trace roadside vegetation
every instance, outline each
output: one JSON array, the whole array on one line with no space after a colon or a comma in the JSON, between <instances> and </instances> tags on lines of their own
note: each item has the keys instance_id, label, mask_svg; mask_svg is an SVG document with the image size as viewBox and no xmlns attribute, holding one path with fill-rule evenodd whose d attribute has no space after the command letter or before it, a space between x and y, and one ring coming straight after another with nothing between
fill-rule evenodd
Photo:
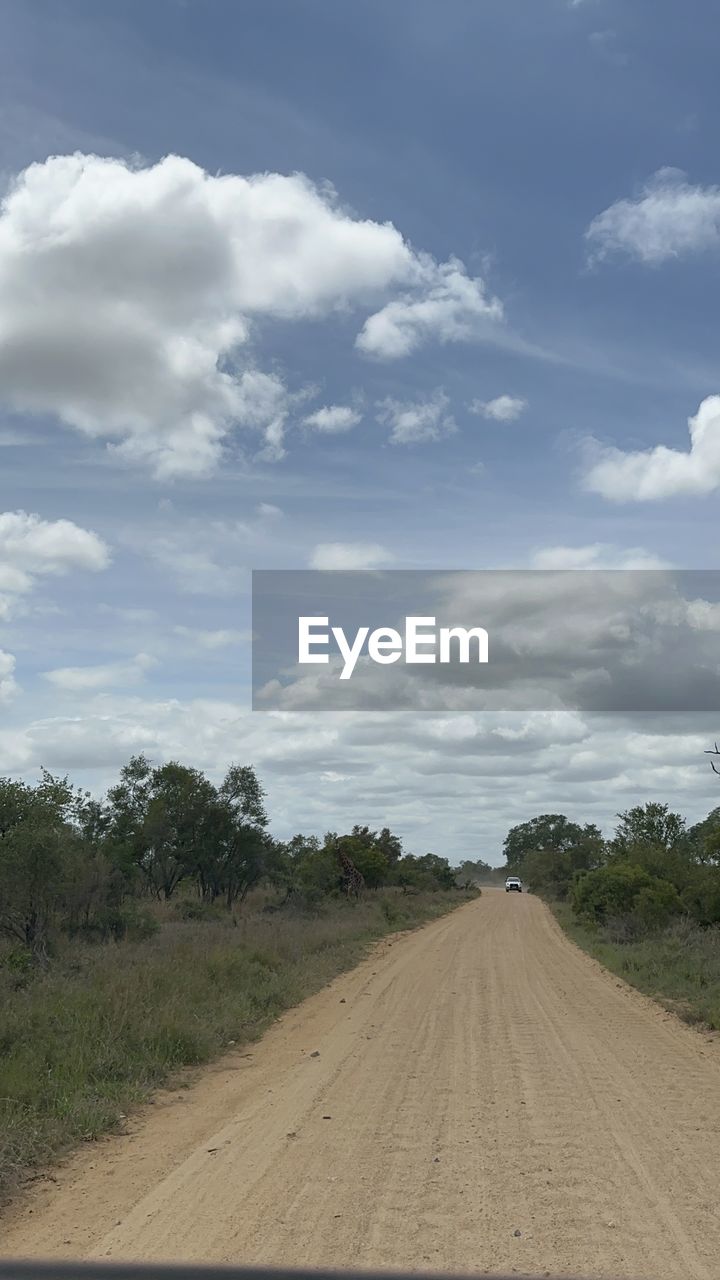
<instances>
[{"instance_id":1,"label":"roadside vegetation","mask_svg":"<svg viewBox=\"0 0 720 1280\"><path fill-rule=\"evenodd\" d=\"M561 814L545 814L512 828L505 840L506 874L520 874L530 889L546 899L569 935L608 968L688 1021L720 1029L720 807L714 808L704 820L691 826L665 803L641 804L619 814L616 830L608 841L594 824L577 824Z\"/></svg>"},{"instance_id":2,"label":"roadside vegetation","mask_svg":"<svg viewBox=\"0 0 720 1280\"><path fill-rule=\"evenodd\" d=\"M35 787L7 779L0 781L0 1195L7 1195L23 1176L74 1145L117 1127L127 1111L184 1068L210 1060L228 1047L256 1039L276 1016L358 962L375 939L431 920L477 893L478 863L455 872L441 856L406 854L397 835L357 825L346 835L296 836L284 843L271 838L263 790L252 767L232 767L219 787L197 771L175 763L156 768L138 756L123 769L117 786L101 801L46 773ZM343 856L362 874L362 888L349 882Z\"/></svg>"}]
</instances>

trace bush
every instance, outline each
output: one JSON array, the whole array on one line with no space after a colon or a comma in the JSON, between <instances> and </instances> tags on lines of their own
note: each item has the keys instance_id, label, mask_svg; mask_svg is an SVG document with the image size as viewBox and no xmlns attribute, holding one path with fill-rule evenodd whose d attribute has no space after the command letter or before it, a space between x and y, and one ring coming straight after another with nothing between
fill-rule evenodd
<instances>
[{"instance_id":1,"label":"bush","mask_svg":"<svg viewBox=\"0 0 720 1280\"><path fill-rule=\"evenodd\" d=\"M680 897L672 884L653 875L638 865L618 862L582 874L574 883L571 894L572 907L576 914L586 920L602 924L611 919L617 920L629 917L645 931L663 927L682 907Z\"/></svg>"},{"instance_id":2,"label":"bush","mask_svg":"<svg viewBox=\"0 0 720 1280\"><path fill-rule=\"evenodd\" d=\"M707 926L720 924L720 867L708 865L694 867L690 882L683 891L681 897L684 908L699 925Z\"/></svg>"},{"instance_id":3,"label":"bush","mask_svg":"<svg viewBox=\"0 0 720 1280\"><path fill-rule=\"evenodd\" d=\"M666 926L672 916L680 911L681 903L677 892L673 886L667 882L658 879L655 885L641 887L636 896L634 906L633 915L646 930L653 931L660 929Z\"/></svg>"}]
</instances>

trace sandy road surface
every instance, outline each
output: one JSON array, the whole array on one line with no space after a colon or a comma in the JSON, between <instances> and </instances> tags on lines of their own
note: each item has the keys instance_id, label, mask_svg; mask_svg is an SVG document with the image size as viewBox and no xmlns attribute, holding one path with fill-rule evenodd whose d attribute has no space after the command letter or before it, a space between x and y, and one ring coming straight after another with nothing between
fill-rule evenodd
<instances>
[{"instance_id":1,"label":"sandy road surface","mask_svg":"<svg viewBox=\"0 0 720 1280\"><path fill-rule=\"evenodd\" d=\"M720 1273L720 1046L683 1025L608 975L567 941L538 899L486 890L482 898L413 934L380 944L370 959L279 1021L249 1055L232 1054L184 1094L165 1094L133 1121L129 1134L86 1148L59 1172L57 1184L41 1183L0 1227L2 1255L220 1261L246 1263L571 1273L666 1280L716 1280Z\"/></svg>"}]
</instances>

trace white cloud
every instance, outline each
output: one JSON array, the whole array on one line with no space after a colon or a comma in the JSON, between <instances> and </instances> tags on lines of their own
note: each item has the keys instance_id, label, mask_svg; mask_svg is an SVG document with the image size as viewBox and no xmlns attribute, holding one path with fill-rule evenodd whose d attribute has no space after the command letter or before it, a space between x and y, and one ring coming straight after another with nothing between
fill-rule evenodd
<instances>
[{"instance_id":1,"label":"white cloud","mask_svg":"<svg viewBox=\"0 0 720 1280\"><path fill-rule=\"evenodd\" d=\"M383 424L391 427L390 441L394 444L410 444L436 441L455 432L457 428L454 418L447 412L450 402L448 397L442 389L438 388L435 392L418 401L402 402L389 397L377 404L377 420Z\"/></svg>"},{"instance_id":2,"label":"white cloud","mask_svg":"<svg viewBox=\"0 0 720 1280\"><path fill-rule=\"evenodd\" d=\"M524 411L527 407L527 401L519 397L503 394L489 401L474 400L469 407L469 411L495 421L507 422L516 420Z\"/></svg>"},{"instance_id":3,"label":"white cloud","mask_svg":"<svg viewBox=\"0 0 720 1280\"><path fill-rule=\"evenodd\" d=\"M74 667L57 668L42 673L45 679L56 688L70 692L90 692L106 688L123 687L138 683L144 679L147 671L155 665L155 659L145 654L138 654L130 661Z\"/></svg>"},{"instance_id":4,"label":"white cloud","mask_svg":"<svg viewBox=\"0 0 720 1280\"><path fill-rule=\"evenodd\" d=\"M709 494L720 487L720 396L712 395L702 402L696 415L689 419L690 449L685 452L659 445L647 450L626 452L593 444L594 459L583 479L584 487L612 501L645 501L692 494Z\"/></svg>"},{"instance_id":5,"label":"white cloud","mask_svg":"<svg viewBox=\"0 0 720 1280\"><path fill-rule=\"evenodd\" d=\"M321 408L303 419L305 424L320 432L330 434L346 432L360 423L362 416L358 411L348 406L333 405Z\"/></svg>"},{"instance_id":6,"label":"white cloud","mask_svg":"<svg viewBox=\"0 0 720 1280\"><path fill-rule=\"evenodd\" d=\"M75 568L97 571L106 568L109 563L109 552L107 546L96 534L81 528L69 520L46 521L36 515L21 511L0 513L0 564L13 566L18 571L29 576L44 574L61 574Z\"/></svg>"},{"instance_id":7,"label":"white cloud","mask_svg":"<svg viewBox=\"0 0 720 1280\"><path fill-rule=\"evenodd\" d=\"M621 569L628 570L664 569L669 567L665 561L641 548L620 549L609 544L597 543L589 545L576 547L560 546L549 547L536 550L530 559L534 568L548 570Z\"/></svg>"},{"instance_id":8,"label":"white cloud","mask_svg":"<svg viewBox=\"0 0 720 1280\"><path fill-rule=\"evenodd\" d=\"M682 170L665 168L658 171L645 186L637 198L619 200L593 219L584 236L590 245L591 261L599 261L617 253L626 254L646 264L656 264L681 255L716 248L720 245L720 186L691 186Z\"/></svg>"},{"instance_id":9,"label":"white cloud","mask_svg":"<svg viewBox=\"0 0 720 1280\"><path fill-rule=\"evenodd\" d=\"M74 569L100 571L108 566L110 559L108 547L97 535L67 520L45 521L37 515L20 511L0 513L0 617L8 615L13 597L26 594L34 587L36 578L51 575L61 575Z\"/></svg>"},{"instance_id":10,"label":"white cloud","mask_svg":"<svg viewBox=\"0 0 720 1280\"><path fill-rule=\"evenodd\" d=\"M392 561L394 557L384 548L378 544L362 543L325 543L316 546L311 556L310 567L316 570L351 570L374 569Z\"/></svg>"},{"instance_id":11,"label":"white cloud","mask_svg":"<svg viewBox=\"0 0 720 1280\"><path fill-rule=\"evenodd\" d=\"M381 359L394 359L408 355L432 337L442 343L453 341L467 341L485 336L503 319L503 308L500 299L487 297L482 279L468 277L462 263L454 259L439 267L430 260L425 264L426 288L419 295L410 293L391 302L367 319L356 341L356 345L363 354Z\"/></svg>"},{"instance_id":12,"label":"white cloud","mask_svg":"<svg viewBox=\"0 0 720 1280\"><path fill-rule=\"evenodd\" d=\"M0 649L0 704L9 701L17 691L18 687L14 678L15 662L14 656Z\"/></svg>"},{"instance_id":13,"label":"white cloud","mask_svg":"<svg viewBox=\"0 0 720 1280\"><path fill-rule=\"evenodd\" d=\"M18 410L52 415L89 436L106 440L120 459L150 468L158 477L210 474L218 465L228 433L237 425L264 433L267 458L282 457L284 423L295 400L278 376L254 369L247 351L255 319L313 319L358 307L382 306L361 331L359 347L368 354L400 355L427 339L458 340L476 336L480 323L500 317L500 303L485 298L483 281L470 279L459 261L438 264L429 255L415 253L394 226L356 217L341 207L331 186L317 186L301 174L209 175L189 160L173 155L143 169L121 160L77 153L30 165L11 186L0 208L0 383L4 400ZM394 312L392 298L399 288L403 292Z\"/></svg>"}]
</instances>

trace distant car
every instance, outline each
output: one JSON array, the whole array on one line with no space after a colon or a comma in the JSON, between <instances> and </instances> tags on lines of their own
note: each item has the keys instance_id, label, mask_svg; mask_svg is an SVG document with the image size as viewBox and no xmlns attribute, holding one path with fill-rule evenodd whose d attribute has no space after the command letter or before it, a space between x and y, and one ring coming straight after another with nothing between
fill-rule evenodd
<instances>
[{"instance_id":1,"label":"distant car","mask_svg":"<svg viewBox=\"0 0 720 1280\"><path fill-rule=\"evenodd\" d=\"M515 891L522 892L523 888L521 880L517 877L507 877L505 884L505 892Z\"/></svg>"}]
</instances>

